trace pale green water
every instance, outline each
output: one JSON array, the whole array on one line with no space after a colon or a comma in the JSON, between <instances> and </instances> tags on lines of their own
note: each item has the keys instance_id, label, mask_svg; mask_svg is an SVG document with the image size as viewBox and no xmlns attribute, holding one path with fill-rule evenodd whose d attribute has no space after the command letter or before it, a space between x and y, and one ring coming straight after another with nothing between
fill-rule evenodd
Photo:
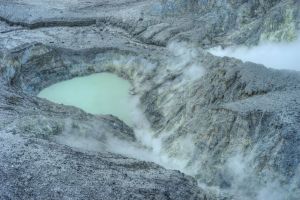
<instances>
[{"instance_id":1,"label":"pale green water","mask_svg":"<svg viewBox=\"0 0 300 200\"><path fill-rule=\"evenodd\" d=\"M129 81L122 79L115 75L110 73L99 73L88 76L76 78L58 83L51 86L41 91L38 95L38 97L45 98L53 102L68 105L74 106L80 108L89 113L94 114L111 114L117 117L125 122L129 125L132 125L131 117L132 107L129 93L130 85Z\"/></svg>"}]
</instances>

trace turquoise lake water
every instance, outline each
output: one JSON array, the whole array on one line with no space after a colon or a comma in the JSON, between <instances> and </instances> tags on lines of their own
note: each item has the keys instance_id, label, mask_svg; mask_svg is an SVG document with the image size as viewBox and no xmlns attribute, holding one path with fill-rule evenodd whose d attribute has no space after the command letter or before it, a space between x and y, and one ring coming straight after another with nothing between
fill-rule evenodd
<instances>
[{"instance_id":1,"label":"turquoise lake water","mask_svg":"<svg viewBox=\"0 0 300 200\"><path fill-rule=\"evenodd\" d=\"M129 91L131 86L129 81L123 79L111 73L98 73L88 76L75 78L55 84L41 91L38 95L38 97L44 98L56 103L74 106L80 108L85 111L92 114L109 114L113 115L117 117L129 125L132 125L131 117L130 117L132 110Z\"/></svg>"}]
</instances>

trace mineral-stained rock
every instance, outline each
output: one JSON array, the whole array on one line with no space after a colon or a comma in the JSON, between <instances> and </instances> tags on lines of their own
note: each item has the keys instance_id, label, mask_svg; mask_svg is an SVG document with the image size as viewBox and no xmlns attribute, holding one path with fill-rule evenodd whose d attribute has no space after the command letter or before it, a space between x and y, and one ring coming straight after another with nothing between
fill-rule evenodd
<instances>
[{"instance_id":1,"label":"mineral-stained rock","mask_svg":"<svg viewBox=\"0 0 300 200\"><path fill-rule=\"evenodd\" d=\"M299 2L295 0L218 1L214 0L157 0L153 1L137 0L108 1L96 0L79 0L75 1L57 0L36 1L26 0L1 0L0 5L0 191L0 199L259 199L272 198L271 193L280 199L298 199L300 189L300 125L300 72L272 70L253 63L245 63L232 58L217 58L202 49L220 45L226 46L236 44L254 45L263 40L293 40L299 27ZM153 163L141 161L112 153L108 145L109 139L121 140L133 145L140 145L134 129L113 116L93 116L73 107L60 105L35 97L43 88L60 81L99 72L111 72L131 81L134 93L140 98L141 107L150 123L154 137L160 138L162 145L161 153L184 164L182 171L192 176L185 175L177 171L167 170ZM99 144L97 152L66 146L58 141L57 136L66 135L87 136Z\"/></svg>"}]
</instances>

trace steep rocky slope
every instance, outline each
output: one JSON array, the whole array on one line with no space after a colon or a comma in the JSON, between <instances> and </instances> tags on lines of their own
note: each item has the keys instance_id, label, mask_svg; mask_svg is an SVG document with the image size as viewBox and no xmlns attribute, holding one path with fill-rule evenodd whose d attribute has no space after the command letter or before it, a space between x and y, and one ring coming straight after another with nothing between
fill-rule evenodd
<instances>
[{"instance_id":1,"label":"steep rocky slope","mask_svg":"<svg viewBox=\"0 0 300 200\"><path fill-rule=\"evenodd\" d=\"M0 189L0 199L83 199L248 199L296 199L299 195L300 131L300 72L272 70L253 63L245 63L232 58L219 58L207 53L204 49L218 45L227 46L238 44L254 45L263 40L294 40L299 28L299 2L295 0L259 1L177 0L148 1L138 0L106 1L99 0L55 1L4 0L0 2L0 92L0 177L2 181ZM183 172L192 176L188 176L176 171L167 170L153 163L140 161L112 153L108 145L110 140L122 140L134 145L139 145L136 135L137 127L129 127L113 116L92 116L76 108L58 105L36 97L38 92L51 84L78 76L88 75L97 72L112 72L131 81L134 94L140 98L141 108L150 124L152 137L161 140L161 153L181 163ZM99 142L101 152L91 152L73 148L57 143L56 137L67 132L80 136L87 136ZM140 129L142 133L150 130Z\"/></svg>"}]
</instances>

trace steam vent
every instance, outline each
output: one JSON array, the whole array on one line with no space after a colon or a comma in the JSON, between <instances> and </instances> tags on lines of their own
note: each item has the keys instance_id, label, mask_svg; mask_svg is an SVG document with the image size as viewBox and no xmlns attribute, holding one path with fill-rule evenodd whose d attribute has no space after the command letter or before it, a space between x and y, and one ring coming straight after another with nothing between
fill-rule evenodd
<instances>
[{"instance_id":1,"label":"steam vent","mask_svg":"<svg viewBox=\"0 0 300 200\"><path fill-rule=\"evenodd\" d=\"M0 200L300 200L300 0L294 0L0 0Z\"/></svg>"}]
</instances>

